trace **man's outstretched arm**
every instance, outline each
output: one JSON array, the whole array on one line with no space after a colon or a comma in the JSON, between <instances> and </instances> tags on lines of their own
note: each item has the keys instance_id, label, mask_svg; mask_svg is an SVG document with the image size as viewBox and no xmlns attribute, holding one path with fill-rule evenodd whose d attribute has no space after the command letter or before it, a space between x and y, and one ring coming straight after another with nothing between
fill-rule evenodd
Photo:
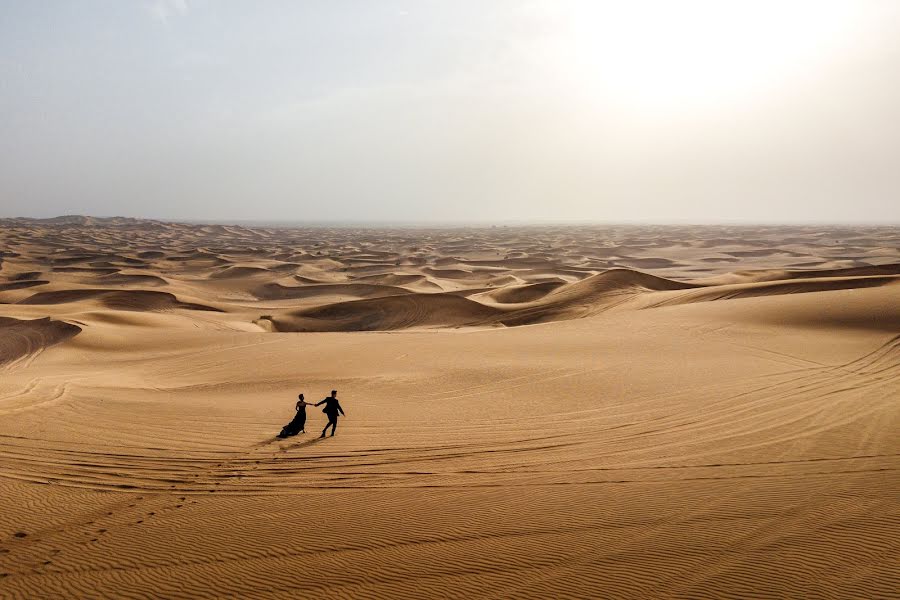
<instances>
[{"instance_id":1,"label":"man's outstretched arm","mask_svg":"<svg viewBox=\"0 0 900 600\"><path fill-rule=\"evenodd\" d=\"M314 406L319 406L327 401L327 399L323 399L323 400L315 404Z\"/></svg>"}]
</instances>

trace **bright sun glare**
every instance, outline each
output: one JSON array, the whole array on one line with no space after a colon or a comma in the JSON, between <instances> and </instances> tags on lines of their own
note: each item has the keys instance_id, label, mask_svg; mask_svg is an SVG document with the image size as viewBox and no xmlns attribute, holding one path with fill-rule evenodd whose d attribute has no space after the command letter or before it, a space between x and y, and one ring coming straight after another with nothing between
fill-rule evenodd
<instances>
[{"instance_id":1,"label":"bright sun glare","mask_svg":"<svg viewBox=\"0 0 900 600\"><path fill-rule=\"evenodd\" d=\"M569 54L574 75L591 94L636 110L673 111L741 100L769 93L796 77L811 73L833 61L850 38L858 13L859 3L829 0L797 0L789 2L766 0L622 0L603 2L585 1L578 15L570 20Z\"/></svg>"}]
</instances>

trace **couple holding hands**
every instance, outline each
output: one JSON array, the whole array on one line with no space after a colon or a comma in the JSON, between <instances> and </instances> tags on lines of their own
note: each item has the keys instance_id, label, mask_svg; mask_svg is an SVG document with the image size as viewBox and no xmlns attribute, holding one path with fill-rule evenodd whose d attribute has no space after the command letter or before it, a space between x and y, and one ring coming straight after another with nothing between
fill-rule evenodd
<instances>
[{"instance_id":1,"label":"couple holding hands","mask_svg":"<svg viewBox=\"0 0 900 600\"><path fill-rule=\"evenodd\" d=\"M304 395L300 393L295 408L296 412L295 416L289 424L283 427L277 437L283 438L295 435L299 433L305 433L306 411L306 406L316 406L325 405L322 411L328 418L328 422L322 432L320 438L325 438L327 429L331 427L331 436L334 436L337 424L338 415L344 416L344 412L337 398L337 390L332 390L330 396L314 404L305 402Z\"/></svg>"}]
</instances>

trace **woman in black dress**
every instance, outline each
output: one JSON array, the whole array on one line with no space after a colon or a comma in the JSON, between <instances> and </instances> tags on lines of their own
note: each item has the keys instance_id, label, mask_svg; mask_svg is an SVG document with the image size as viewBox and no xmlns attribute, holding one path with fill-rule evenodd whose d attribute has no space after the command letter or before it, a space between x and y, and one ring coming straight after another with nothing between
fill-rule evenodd
<instances>
[{"instance_id":1,"label":"woman in black dress","mask_svg":"<svg viewBox=\"0 0 900 600\"><path fill-rule=\"evenodd\" d=\"M286 437L296 435L299 433L305 433L306 411L306 406L310 404L305 402L302 392L298 397L299 398L295 406L296 413L291 422L282 429L278 437Z\"/></svg>"}]
</instances>

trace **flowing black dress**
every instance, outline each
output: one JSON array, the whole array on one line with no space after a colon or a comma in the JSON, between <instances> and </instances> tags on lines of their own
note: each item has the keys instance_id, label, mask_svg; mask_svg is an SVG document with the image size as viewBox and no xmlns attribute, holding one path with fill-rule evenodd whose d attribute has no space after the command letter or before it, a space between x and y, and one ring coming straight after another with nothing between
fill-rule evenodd
<instances>
[{"instance_id":1,"label":"flowing black dress","mask_svg":"<svg viewBox=\"0 0 900 600\"><path fill-rule=\"evenodd\" d=\"M286 437L296 435L305 429L306 415L306 405L305 403L297 407L296 415L288 425L284 426L279 435L279 437Z\"/></svg>"}]
</instances>

